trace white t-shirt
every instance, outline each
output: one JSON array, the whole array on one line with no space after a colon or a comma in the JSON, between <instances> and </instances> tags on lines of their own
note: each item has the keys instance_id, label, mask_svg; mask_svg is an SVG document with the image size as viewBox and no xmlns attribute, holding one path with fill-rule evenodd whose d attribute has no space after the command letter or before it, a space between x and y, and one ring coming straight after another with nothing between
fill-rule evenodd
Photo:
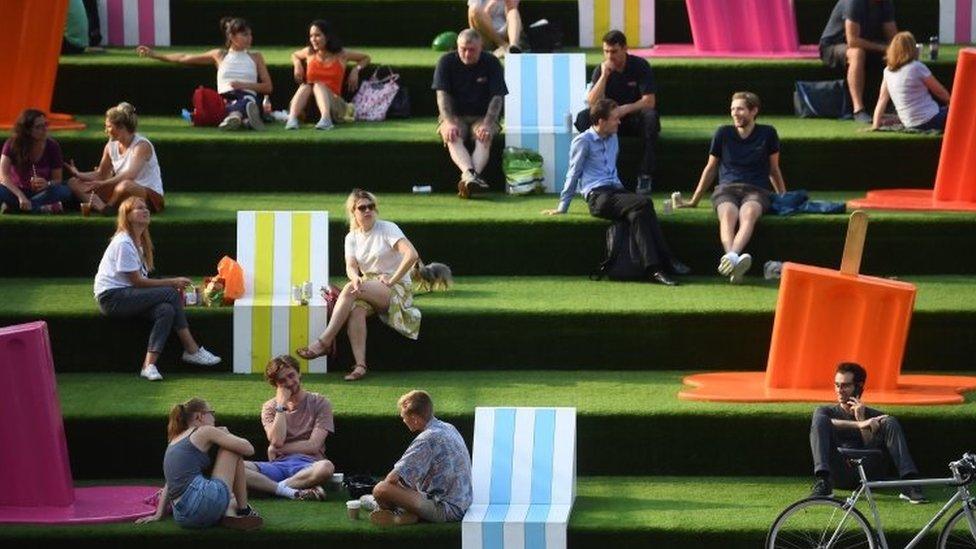
<instances>
[{"instance_id":1,"label":"white t-shirt","mask_svg":"<svg viewBox=\"0 0 976 549\"><path fill-rule=\"evenodd\" d=\"M932 119L939 111L939 106L932 97L923 80L931 75L931 71L922 63L917 60L903 66L896 71L892 71L888 68L884 68L884 80L900 120L904 126L910 128L919 126Z\"/></svg>"},{"instance_id":2,"label":"white t-shirt","mask_svg":"<svg viewBox=\"0 0 976 549\"><path fill-rule=\"evenodd\" d=\"M402 255L394 247L397 242L405 237L400 228L392 222L381 220L376 220L371 230L367 232L358 230L350 231L345 237L345 258L354 258L357 262L362 273L371 273L391 275L396 272L402 260ZM412 283L408 272L401 280L407 287Z\"/></svg>"},{"instance_id":3,"label":"white t-shirt","mask_svg":"<svg viewBox=\"0 0 976 549\"><path fill-rule=\"evenodd\" d=\"M141 271L144 277L148 274L140 252L129 234L123 231L115 234L111 240L102 257L94 282L94 293L96 297L107 290L132 287L132 285L126 273Z\"/></svg>"},{"instance_id":4,"label":"white t-shirt","mask_svg":"<svg viewBox=\"0 0 976 549\"><path fill-rule=\"evenodd\" d=\"M161 196L164 195L160 166L152 142L136 133L133 140L123 155L119 151L119 142L113 140L109 142L108 146L110 158L113 166L113 171L117 174L129 169L134 157L134 148L139 142L144 142L149 146L151 154L134 179L137 184L152 190Z\"/></svg>"}]
</instances>

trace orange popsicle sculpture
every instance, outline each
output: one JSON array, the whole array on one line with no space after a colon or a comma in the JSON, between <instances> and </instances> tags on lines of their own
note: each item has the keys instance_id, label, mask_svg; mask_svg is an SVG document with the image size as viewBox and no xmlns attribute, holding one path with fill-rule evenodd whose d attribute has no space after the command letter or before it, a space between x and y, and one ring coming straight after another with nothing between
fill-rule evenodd
<instances>
[{"instance_id":1,"label":"orange popsicle sculpture","mask_svg":"<svg viewBox=\"0 0 976 549\"><path fill-rule=\"evenodd\" d=\"M867 226L867 214L857 211L852 214L840 271L790 262L784 264L766 372L721 372L687 376L683 382L691 386L678 394L681 399L734 402L829 401L834 399L833 382L836 367L841 362L858 362L867 369L868 375L864 397L867 402L890 404L947 404L964 402L961 392L976 389L976 376L904 375L900 373L916 292L913 284L858 274Z\"/></svg>"},{"instance_id":2,"label":"orange popsicle sculpture","mask_svg":"<svg viewBox=\"0 0 976 549\"><path fill-rule=\"evenodd\" d=\"M851 208L952 211L976 211L976 49L965 49L960 51L958 56L947 123L943 139L934 190L920 189L898 189L869 191L865 198L848 202Z\"/></svg>"}]
</instances>

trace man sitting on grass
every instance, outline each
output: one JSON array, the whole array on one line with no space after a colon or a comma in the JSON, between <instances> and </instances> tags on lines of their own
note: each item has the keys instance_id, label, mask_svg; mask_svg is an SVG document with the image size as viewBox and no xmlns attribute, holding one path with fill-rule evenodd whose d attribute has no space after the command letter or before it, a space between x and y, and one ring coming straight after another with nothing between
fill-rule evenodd
<instances>
[{"instance_id":1,"label":"man sitting on grass","mask_svg":"<svg viewBox=\"0 0 976 549\"><path fill-rule=\"evenodd\" d=\"M275 397L265 402L262 408L261 419L269 442L267 462L244 461L248 488L272 494L289 499L320 501L325 499L325 492L321 485L331 477L335 466L324 456L324 445L326 437L335 431L331 402L322 395L305 391L302 386L299 362L291 355L281 355L271 360L266 367L266 379L276 390Z\"/></svg>"},{"instance_id":2,"label":"man sitting on grass","mask_svg":"<svg viewBox=\"0 0 976 549\"><path fill-rule=\"evenodd\" d=\"M429 394L421 390L415 390L402 395L398 401L400 417L411 432L419 433L385 479L375 486L372 494L361 497L364 508L371 510L370 519L375 524L383 526L413 524L420 518L432 522L455 522L461 520L472 501L471 470L471 459L464 441L453 425L438 420L433 414L433 404Z\"/></svg>"},{"instance_id":3,"label":"man sitting on grass","mask_svg":"<svg viewBox=\"0 0 976 549\"><path fill-rule=\"evenodd\" d=\"M895 418L879 411L865 406L861 400L867 374L863 367L855 363L842 363L837 367L834 383L838 404L818 407L814 412L810 432L810 441L814 464L815 483L810 496L833 497L833 486L852 487L859 482L856 471L845 464L836 447L882 449L896 467L902 479L918 477L918 471L910 455L901 425ZM901 492L900 498L915 504L928 502L924 494L919 487L907 487ZM884 476L883 460L870 458L864 462L869 478Z\"/></svg>"},{"instance_id":4,"label":"man sitting on grass","mask_svg":"<svg viewBox=\"0 0 976 549\"><path fill-rule=\"evenodd\" d=\"M779 195L786 191L785 184L779 165L780 142L774 126L756 124L760 106L759 96L750 92L738 92L733 95L730 109L733 125L721 125L713 136L708 159L692 199L674 205L678 207L696 207L718 174L719 183L710 198L720 221L720 239L725 252L718 264L718 273L729 277L731 283L740 283L752 264L751 255L743 252L751 237L758 219L770 208L769 184Z\"/></svg>"}]
</instances>

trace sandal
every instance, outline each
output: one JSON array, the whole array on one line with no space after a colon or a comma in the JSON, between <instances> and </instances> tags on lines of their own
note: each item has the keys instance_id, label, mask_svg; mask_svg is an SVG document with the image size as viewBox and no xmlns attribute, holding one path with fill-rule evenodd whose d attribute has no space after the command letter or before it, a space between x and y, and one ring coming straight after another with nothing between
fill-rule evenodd
<instances>
[{"instance_id":1,"label":"sandal","mask_svg":"<svg viewBox=\"0 0 976 549\"><path fill-rule=\"evenodd\" d=\"M325 349L319 353L312 351L309 346L298 348L295 352L300 358L307 360L313 360L323 356L330 355L330 356L334 355L335 349L335 340L328 346L324 345L320 337L314 341L317 341Z\"/></svg>"},{"instance_id":2,"label":"sandal","mask_svg":"<svg viewBox=\"0 0 976 549\"><path fill-rule=\"evenodd\" d=\"M356 381L364 377L367 372L367 368L365 364L355 364L351 372L343 378L347 381Z\"/></svg>"}]
</instances>

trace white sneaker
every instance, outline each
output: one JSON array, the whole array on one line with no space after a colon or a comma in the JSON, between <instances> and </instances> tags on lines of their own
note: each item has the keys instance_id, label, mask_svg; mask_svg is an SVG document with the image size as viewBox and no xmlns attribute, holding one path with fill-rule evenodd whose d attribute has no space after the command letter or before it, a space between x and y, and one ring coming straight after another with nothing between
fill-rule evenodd
<instances>
[{"instance_id":1,"label":"white sneaker","mask_svg":"<svg viewBox=\"0 0 976 549\"><path fill-rule=\"evenodd\" d=\"M248 101L245 107L248 122L251 128L256 131L265 131L265 125L261 113L261 109L255 101Z\"/></svg>"},{"instance_id":2,"label":"white sneaker","mask_svg":"<svg viewBox=\"0 0 976 549\"><path fill-rule=\"evenodd\" d=\"M219 129L227 131L233 131L241 129L243 125L243 120L239 113L235 112L225 117L222 122L218 126Z\"/></svg>"},{"instance_id":3,"label":"white sneaker","mask_svg":"<svg viewBox=\"0 0 976 549\"><path fill-rule=\"evenodd\" d=\"M161 375L158 371L155 365L149 364L144 367L141 371L140 376L150 381L159 381L163 379Z\"/></svg>"},{"instance_id":4,"label":"white sneaker","mask_svg":"<svg viewBox=\"0 0 976 549\"><path fill-rule=\"evenodd\" d=\"M374 496L371 494L365 494L359 498L360 504L362 509L369 512L376 511L379 507Z\"/></svg>"},{"instance_id":5,"label":"white sneaker","mask_svg":"<svg viewBox=\"0 0 976 549\"><path fill-rule=\"evenodd\" d=\"M724 276L729 276L732 272L733 269L739 260L739 256L734 252L729 252L721 256L717 271Z\"/></svg>"},{"instance_id":6,"label":"white sneaker","mask_svg":"<svg viewBox=\"0 0 976 549\"><path fill-rule=\"evenodd\" d=\"M289 117L285 125L285 130L295 130L299 129L299 123L298 119L293 117Z\"/></svg>"},{"instance_id":7,"label":"white sneaker","mask_svg":"<svg viewBox=\"0 0 976 549\"><path fill-rule=\"evenodd\" d=\"M334 129L334 123L329 119L322 118L324 119L320 119L318 123L316 123L315 128L317 130L330 130Z\"/></svg>"},{"instance_id":8,"label":"white sneaker","mask_svg":"<svg viewBox=\"0 0 976 549\"><path fill-rule=\"evenodd\" d=\"M185 351L182 356L182 360L185 362L198 365L207 366L217 365L221 362L221 358L214 355L203 347L201 345L196 353L191 354Z\"/></svg>"},{"instance_id":9,"label":"white sneaker","mask_svg":"<svg viewBox=\"0 0 976 549\"><path fill-rule=\"evenodd\" d=\"M745 275L751 266L752 259L750 254L744 253L738 257L738 261L733 268L730 277L730 283L737 284L743 282Z\"/></svg>"}]
</instances>

